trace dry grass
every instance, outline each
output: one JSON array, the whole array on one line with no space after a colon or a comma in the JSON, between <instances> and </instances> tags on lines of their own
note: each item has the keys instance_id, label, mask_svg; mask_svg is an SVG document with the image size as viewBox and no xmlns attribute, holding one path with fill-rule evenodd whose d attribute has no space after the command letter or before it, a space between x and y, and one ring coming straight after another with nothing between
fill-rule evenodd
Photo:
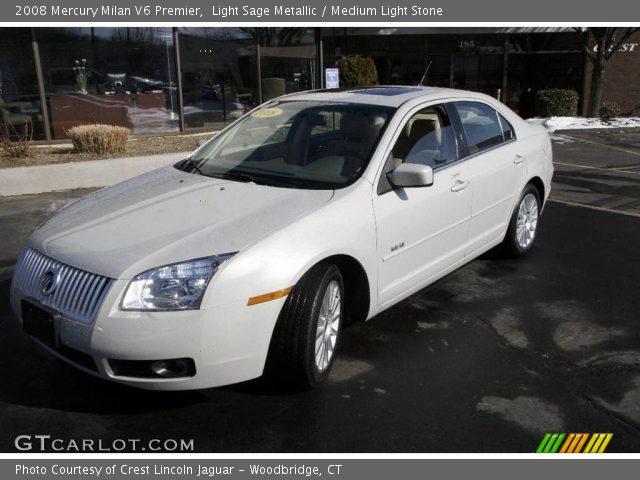
<instances>
[{"instance_id":1,"label":"dry grass","mask_svg":"<svg viewBox=\"0 0 640 480\"><path fill-rule=\"evenodd\" d=\"M22 133L18 132L14 126L12 125L3 124L0 128L0 135L2 143L2 148L4 156L13 159L22 159L30 157L32 154L32 134L31 123L25 122L24 128Z\"/></svg>"},{"instance_id":2,"label":"dry grass","mask_svg":"<svg viewBox=\"0 0 640 480\"><path fill-rule=\"evenodd\" d=\"M108 154L94 155L77 153L72 145L45 145L33 147L29 156L24 158L10 158L4 155L0 156L0 168L5 168L23 166L29 166L105 159L122 157L124 154ZM127 157L154 155L168 153L192 151L196 149L198 140L212 138L215 132L208 132L203 134L191 135L172 135L156 137L144 137L130 138L127 143L126 152Z\"/></svg>"},{"instance_id":3,"label":"dry grass","mask_svg":"<svg viewBox=\"0 0 640 480\"><path fill-rule=\"evenodd\" d=\"M125 153L130 133L129 129L123 127L103 124L94 124L77 126L70 129L67 134L71 140L76 152L95 155L114 154L120 154Z\"/></svg>"}]
</instances>

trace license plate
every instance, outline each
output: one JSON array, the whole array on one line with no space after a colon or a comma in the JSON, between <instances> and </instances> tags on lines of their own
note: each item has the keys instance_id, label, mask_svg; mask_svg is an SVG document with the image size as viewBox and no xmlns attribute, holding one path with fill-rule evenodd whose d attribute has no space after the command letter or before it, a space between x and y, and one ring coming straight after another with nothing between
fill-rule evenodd
<instances>
[{"instance_id":1,"label":"license plate","mask_svg":"<svg viewBox=\"0 0 640 480\"><path fill-rule=\"evenodd\" d=\"M29 302L22 300L22 306L23 328L25 332L49 346L55 348L57 343L57 339L54 319L52 315L45 310L34 305Z\"/></svg>"}]
</instances>

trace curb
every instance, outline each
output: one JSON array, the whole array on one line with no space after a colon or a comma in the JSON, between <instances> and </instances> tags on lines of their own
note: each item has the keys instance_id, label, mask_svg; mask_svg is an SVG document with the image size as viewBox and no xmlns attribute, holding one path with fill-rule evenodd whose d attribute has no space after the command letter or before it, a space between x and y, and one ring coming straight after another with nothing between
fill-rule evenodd
<instances>
[{"instance_id":1,"label":"curb","mask_svg":"<svg viewBox=\"0 0 640 480\"><path fill-rule=\"evenodd\" d=\"M152 170L172 164L185 157L190 152L179 152L166 154L101 160L95 160L35 166L7 168L0 169L0 197L42 193L83 188L103 187L108 186Z\"/></svg>"}]
</instances>

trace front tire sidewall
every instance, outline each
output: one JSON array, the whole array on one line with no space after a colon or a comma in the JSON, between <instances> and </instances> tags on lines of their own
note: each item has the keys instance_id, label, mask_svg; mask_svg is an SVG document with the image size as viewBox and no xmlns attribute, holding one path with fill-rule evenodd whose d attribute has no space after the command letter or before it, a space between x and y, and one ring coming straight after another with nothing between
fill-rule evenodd
<instances>
[{"instance_id":1,"label":"front tire sidewall","mask_svg":"<svg viewBox=\"0 0 640 480\"><path fill-rule=\"evenodd\" d=\"M344 309L345 304L343 280L338 268L332 265L326 271L321 280L315 293L314 307L310 321L307 330L307 349L305 356L307 364L306 368L311 385L315 386L327 380L336 357L337 350L340 342L342 327L344 323ZM316 364L315 355L316 332L319 320L322 303L327 287L333 281L337 282L340 294L340 318L336 340L333 353L326 368L320 372Z\"/></svg>"}]
</instances>

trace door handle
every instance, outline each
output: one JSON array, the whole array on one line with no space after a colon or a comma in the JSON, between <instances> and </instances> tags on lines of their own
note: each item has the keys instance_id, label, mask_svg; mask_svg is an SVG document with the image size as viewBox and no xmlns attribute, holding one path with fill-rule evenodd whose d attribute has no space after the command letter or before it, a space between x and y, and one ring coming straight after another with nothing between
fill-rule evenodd
<instances>
[{"instance_id":1,"label":"door handle","mask_svg":"<svg viewBox=\"0 0 640 480\"><path fill-rule=\"evenodd\" d=\"M516 154L513 160L514 165L515 164L519 164L522 163L525 158L524 156L520 154Z\"/></svg>"},{"instance_id":2,"label":"door handle","mask_svg":"<svg viewBox=\"0 0 640 480\"><path fill-rule=\"evenodd\" d=\"M453 192L457 192L465 189L469 185L469 181L456 180L456 181L451 187L451 191Z\"/></svg>"}]
</instances>

